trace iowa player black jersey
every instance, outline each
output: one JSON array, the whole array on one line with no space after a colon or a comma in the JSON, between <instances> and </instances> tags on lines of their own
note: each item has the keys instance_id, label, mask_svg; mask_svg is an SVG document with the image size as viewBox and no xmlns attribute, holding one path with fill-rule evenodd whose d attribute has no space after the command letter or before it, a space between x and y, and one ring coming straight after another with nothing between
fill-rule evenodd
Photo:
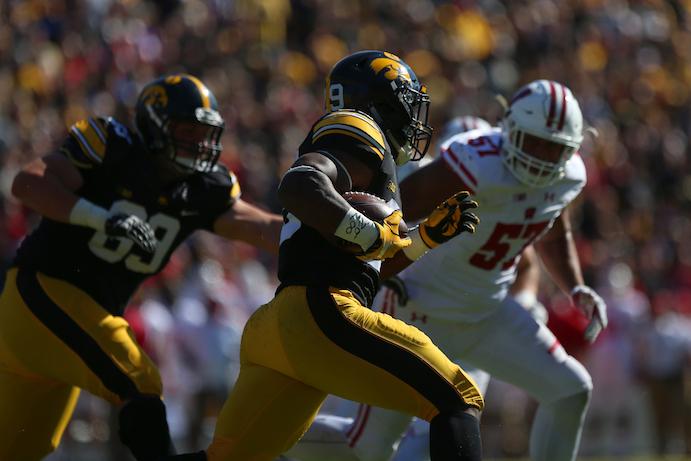
<instances>
[{"instance_id":1,"label":"iowa player black jersey","mask_svg":"<svg viewBox=\"0 0 691 461\"><path fill-rule=\"evenodd\" d=\"M380 261L366 263L330 243L316 230L302 223L292 214L285 212L285 223L282 231L279 258L279 278L281 286L294 285L311 285L330 286L350 290L366 306L370 305L378 288ZM365 192L381 197L396 208L401 208L396 175L396 166L383 133L371 117L359 111L339 110L325 115L317 121L300 147L298 155L314 152L320 152L327 156L331 153L344 152L356 156L375 171L375 178Z\"/></svg>"},{"instance_id":2,"label":"iowa player black jersey","mask_svg":"<svg viewBox=\"0 0 691 461\"><path fill-rule=\"evenodd\" d=\"M81 171L84 182L77 194L104 208L135 215L147 221L155 231L158 244L153 255L142 251L128 239L111 238L90 228L57 222L44 217L36 230L23 241L15 259L15 265L36 270L71 283L86 292L111 313L120 314L138 285L147 277L158 272L164 267L175 248L196 229L210 229L218 216L230 208L240 194L240 189L235 176L220 164L208 173L197 173L160 190L154 185L157 172L149 160L139 137L114 119L91 118L77 123L71 127L69 136L60 151Z\"/></svg>"}]
</instances>

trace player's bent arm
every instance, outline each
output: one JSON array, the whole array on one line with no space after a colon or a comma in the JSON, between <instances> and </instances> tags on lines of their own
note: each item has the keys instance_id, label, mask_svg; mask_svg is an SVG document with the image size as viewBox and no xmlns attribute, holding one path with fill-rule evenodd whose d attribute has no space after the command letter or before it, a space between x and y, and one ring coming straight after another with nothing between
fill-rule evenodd
<instances>
[{"instance_id":1,"label":"player's bent arm","mask_svg":"<svg viewBox=\"0 0 691 461\"><path fill-rule=\"evenodd\" d=\"M12 184L12 194L25 205L46 217L53 220L68 223L73 208L80 198L73 192L81 187L83 180L79 171L63 154L53 153L41 158L36 159L25 165L15 177Z\"/></svg>"},{"instance_id":2,"label":"player's bent arm","mask_svg":"<svg viewBox=\"0 0 691 461\"><path fill-rule=\"evenodd\" d=\"M457 192L468 189L464 183L450 168L443 159L438 158L411 174L401 182L400 187L404 218L409 222L414 222L426 217L443 201Z\"/></svg>"},{"instance_id":3,"label":"player's bent arm","mask_svg":"<svg viewBox=\"0 0 691 461\"><path fill-rule=\"evenodd\" d=\"M346 172L339 172L336 165L330 158L318 153L309 153L300 157L284 175L278 188L278 195L283 207L307 225L316 229L324 235L332 235L350 206L340 193L346 192L347 178L338 178Z\"/></svg>"},{"instance_id":4,"label":"player's bent arm","mask_svg":"<svg viewBox=\"0 0 691 461\"><path fill-rule=\"evenodd\" d=\"M556 284L569 296L576 286L584 285L580 264L572 234L569 211L567 207L561 214L547 234L534 245L547 271Z\"/></svg>"},{"instance_id":5,"label":"player's bent arm","mask_svg":"<svg viewBox=\"0 0 691 461\"><path fill-rule=\"evenodd\" d=\"M362 261L389 259L400 249L410 244L409 240L398 236L398 228L401 218L401 210L396 210L381 223L375 222L351 206L340 194L352 190L366 190L373 179L374 172L358 159L345 153L324 155L319 153L309 153L300 157L284 176L279 187L278 194L284 208L303 222L328 237L335 236L355 244L353 253Z\"/></svg>"},{"instance_id":6,"label":"player's bent arm","mask_svg":"<svg viewBox=\"0 0 691 461\"><path fill-rule=\"evenodd\" d=\"M510 293L513 295L520 293L529 293L537 297L539 287L540 273L539 260L536 252L533 246L529 244L523 251L517 269L517 277L510 289Z\"/></svg>"},{"instance_id":7,"label":"player's bent arm","mask_svg":"<svg viewBox=\"0 0 691 461\"><path fill-rule=\"evenodd\" d=\"M278 254L281 229L284 219L279 215L265 211L238 198L231 208L216 219L213 226L214 233L231 240L239 240L267 251L272 254Z\"/></svg>"},{"instance_id":8,"label":"player's bent arm","mask_svg":"<svg viewBox=\"0 0 691 461\"><path fill-rule=\"evenodd\" d=\"M371 181L372 175L362 163L346 155L334 155L342 166L338 166L331 158L319 153L308 153L301 156L286 173L279 184L278 195L283 207L307 225L314 228L325 235L333 235L346 214L352 208L341 194L350 190L354 187L363 190Z\"/></svg>"},{"instance_id":9,"label":"player's bent arm","mask_svg":"<svg viewBox=\"0 0 691 461\"><path fill-rule=\"evenodd\" d=\"M62 154L54 153L28 163L15 177L12 184L12 193L17 199L43 216L52 220L90 228L104 232L109 236L128 238L141 248L148 252L153 252L158 242L150 225L135 216L117 212L113 213L79 196L75 192L83 185L83 179L78 169Z\"/></svg>"},{"instance_id":10,"label":"player's bent arm","mask_svg":"<svg viewBox=\"0 0 691 461\"><path fill-rule=\"evenodd\" d=\"M414 262L414 261L407 257L403 251L399 251L401 252L396 253L393 257L388 259L383 262L380 271L380 278L382 281L392 276L397 274Z\"/></svg>"},{"instance_id":11,"label":"player's bent arm","mask_svg":"<svg viewBox=\"0 0 691 461\"><path fill-rule=\"evenodd\" d=\"M568 295L575 306L582 310L590 321L584 333L584 338L590 342L595 341L601 331L607 327L608 323L606 304L602 298L591 288L584 284L581 268L571 230L568 210L566 208L552 228L543 239L536 244L536 248L546 268L557 285Z\"/></svg>"}]
</instances>

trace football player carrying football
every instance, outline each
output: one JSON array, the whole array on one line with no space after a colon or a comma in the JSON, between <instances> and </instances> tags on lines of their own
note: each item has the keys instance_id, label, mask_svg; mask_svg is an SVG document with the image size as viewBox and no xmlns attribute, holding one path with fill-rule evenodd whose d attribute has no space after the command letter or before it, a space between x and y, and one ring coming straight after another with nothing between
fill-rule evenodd
<instances>
[{"instance_id":1,"label":"football player carrying football","mask_svg":"<svg viewBox=\"0 0 691 461\"><path fill-rule=\"evenodd\" d=\"M473 231L478 219L469 211L477 205L464 194L456 194L442 203L405 239L397 234L401 216L395 165L422 158L429 145L431 129L427 124L429 97L410 67L393 54L377 51L362 51L346 57L334 66L326 81L327 113L317 121L300 147L298 159L284 176L278 190L287 218L282 231L279 261L280 287L274 300L259 308L246 324L241 347L241 372L218 420L215 435L208 451L169 459L271 461L294 444L309 426L328 393L431 420L431 456L433 460L481 460L481 444L477 415L484 403L474 382L416 328L370 308L381 274L396 270L464 231ZM341 195L350 190L365 192L385 199L394 211L381 222L375 222L352 207ZM333 235L355 244L344 249L332 243ZM387 269L380 261L392 261Z\"/></svg>"},{"instance_id":2,"label":"football player carrying football","mask_svg":"<svg viewBox=\"0 0 691 461\"><path fill-rule=\"evenodd\" d=\"M407 177L401 184L404 211L412 219L425 215L438 198L458 190L470 190L483 206L479 214L484 223L475 234L449 242L442 251L432 251L401 274L408 296L407 305L400 305L390 288L384 288L377 296L375 308L416 326L427 334L447 354L469 371L484 394L490 375L524 389L540 404L533 424L530 443L530 457L536 461L570 461L576 458L584 418L592 387L591 378L583 366L567 353L544 323L536 319L509 294L521 253L532 243L553 280L591 320L584 335L592 342L607 324L606 305L594 290L585 285L571 232L568 207L587 182L584 164L578 153L583 137L583 119L577 100L566 86L553 81L539 80L526 85L515 93L499 127L472 131L454 136L442 143L440 158ZM388 461L410 421L409 416L379 408L362 406L355 421L345 429L352 461ZM393 460L408 461L426 459L410 445L403 444Z\"/></svg>"},{"instance_id":3,"label":"football player carrying football","mask_svg":"<svg viewBox=\"0 0 691 461\"><path fill-rule=\"evenodd\" d=\"M154 460L172 452L161 394L162 384L156 367L138 344L121 313L140 282L161 270L176 247L196 229L204 229L228 238L241 240L276 253L283 218L260 210L242 200L236 176L217 162L221 151L220 138L225 126L214 96L198 78L180 73L160 78L144 86L136 106L136 132L112 118L91 118L74 123L60 151L30 162L16 175L12 187L13 195L43 216L38 228L25 238L8 273L0 300L0 460L37 461L56 448L73 411L81 388L121 406L118 435L139 461Z\"/></svg>"}]
</instances>

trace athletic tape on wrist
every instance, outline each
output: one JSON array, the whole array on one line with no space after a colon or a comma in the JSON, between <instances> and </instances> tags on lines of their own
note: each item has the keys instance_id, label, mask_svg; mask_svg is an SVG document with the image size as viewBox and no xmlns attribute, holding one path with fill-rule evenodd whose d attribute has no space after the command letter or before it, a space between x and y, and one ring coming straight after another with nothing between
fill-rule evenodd
<instances>
[{"instance_id":1,"label":"athletic tape on wrist","mask_svg":"<svg viewBox=\"0 0 691 461\"><path fill-rule=\"evenodd\" d=\"M109 212L105 209L81 197L75 204L72 209L69 216L69 223L92 228L99 231L105 231L105 224L109 216Z\"/></svg>"},{"instance_id":2,"label":"athletic tape on wrist","mask_svg":"<svg viewBox=\"0 0 691 461\"><path fill-rule=\"evenodd\" d=\"M424 242L420 234L419 226L415 227L409 231L408 236L412 241L411 245L406 247L402 250L408 259L415 261L424 255L428 251L430 250L429 246Z\"/></svg>"},{"instance_id":3,"label":"athletic tape on wrist","mask_svg":"<svg viewBox=\"0 0 691 461\"><path fill-rule=\"evenodd\" d=\"M365 251L369 249L379 236L379 230L374 222L358 211L351 207L347 212L335 231L334 235L343 239L357 244Z\"/></svg>"}]
</instances>

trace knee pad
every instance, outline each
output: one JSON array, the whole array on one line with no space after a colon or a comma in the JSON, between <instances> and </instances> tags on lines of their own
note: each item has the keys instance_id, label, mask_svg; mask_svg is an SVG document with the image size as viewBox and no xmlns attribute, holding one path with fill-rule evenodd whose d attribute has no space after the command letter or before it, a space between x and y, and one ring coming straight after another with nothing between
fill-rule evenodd
<instances>
[{"instance_id":1,"label":"knee pad","mask_svg":"<svg viewBox=\"0 0 691 461\"><path fill-rule=\"evenodd\" d=\"M591 377L583 365L573 357L569 356L563 361L561 369L556 373L544 380L544 384L529 391L534 395L540 404L550 404L570 397L576 395L583 395L589 398L593 386Z\"/></svg>"},{"instance_id":2,"label":"knee pad","mask_svg":"<svg viewBox=\"0 0 691 461\"><path fill-rule=\"evenodd\" d=\"M430 423L430 461L480 461L482 457L482 447L479 424L479 419L471 414L464 411L455 410L455 411L439 413Z\"/></svg>"},{"instance_id":3,"label":"knee pad","mask_svg":"<svg viewBox=\"0 0 691 461\"><path fill-rule=\"evenodd\" d=\"M119 414L119 434L121 442L129 448L137 461L156 461L165 456L174 454L166 417L166 412L164 404L158 396L137 396L126 402L122 407Z\"/></svg>"}]
</instances>

